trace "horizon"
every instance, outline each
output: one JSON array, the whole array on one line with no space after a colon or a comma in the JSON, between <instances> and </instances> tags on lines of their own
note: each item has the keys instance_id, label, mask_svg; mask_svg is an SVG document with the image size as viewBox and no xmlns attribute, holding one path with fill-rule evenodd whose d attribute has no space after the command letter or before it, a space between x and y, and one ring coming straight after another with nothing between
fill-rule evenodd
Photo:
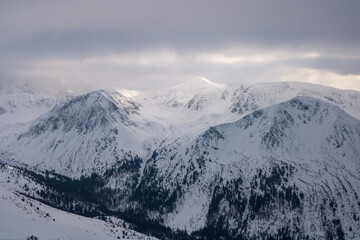
<instances>
[{"instance_id":1,"label":"horizon","mask_svg":"<svg viewBox=\"0 0 360 240\"><path fill-rule=\"evenodd\" d=\"M28 93L48 98L57 98L69 95L78 96L97 91L111 91L120 93L128 97L132 97L137 95L140 93L148 93L180 87L185 84L192 84L191 82L199 79L208 85L214 88L234 89L246 86L246 87L263 85L292 84L299 84L304 86L308 85L312 85L326 88L337 89L343 91L351 91L360 92L358 89L341 88L337 86L328 85L317 83L298 81L293 81L251 82L244 83L240 82L224 83L213 81L204 77L198 76L192 77L179 82L173 83L172 85L149 89L145 89L125 88L121 86L110 86L106 87L96 86L87 86L83 88L74 89L61 83L56 84L55 86L49 85L43 86L44 80L40 80L32 79L30 83L20 79L5 79L0 77L0 95L15 93ZM10 90L6 88L10 86Z\"/></svg>"}]
</instances>

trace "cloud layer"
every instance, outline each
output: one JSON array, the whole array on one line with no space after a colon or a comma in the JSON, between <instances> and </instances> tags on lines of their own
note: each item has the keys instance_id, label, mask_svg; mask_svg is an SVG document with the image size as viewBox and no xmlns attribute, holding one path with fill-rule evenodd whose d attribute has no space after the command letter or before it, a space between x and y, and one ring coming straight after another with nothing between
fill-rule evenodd
<instances>
[{"instance_id":1,"label":"cloud layer","mask_svg":"<svg viewBox=\"0 0 360 240\"><path fill-rule=\"evenodd\" d=\"M91 88L120 87L138 89L149 89L172 85L198 75L223 83L271 81L304 81L360 90L360 29L357 25L360 21L360 2L356 0L342 1L327 0L307 1L258 1L117 1L0 1L0 72L24 78L41 78L56 79L72 87L85 85Z\"/></svg>"}]
</instances>

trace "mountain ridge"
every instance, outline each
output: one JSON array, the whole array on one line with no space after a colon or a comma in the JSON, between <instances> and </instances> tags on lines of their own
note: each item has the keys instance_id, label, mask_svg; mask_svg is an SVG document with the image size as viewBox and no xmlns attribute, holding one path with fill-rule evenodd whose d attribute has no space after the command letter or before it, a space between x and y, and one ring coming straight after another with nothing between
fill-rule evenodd
<instances>
[{"instance_id":1,"label":"mountain ridge","mask_svg":"<svg viewBox=\"0 0 360 240\"><path fill-rule=\"evenodd\" d=\"M307 156L293 156L293 159L289 161L290 158L289 154L285 156L283 151L275 155L272 148L268 154L255 154L251 154L251 152L257 153L262 148L251 148L251 144L243 148L230 144L235 141L229 140L229 134L233 134L238 136L234 127L227 131L228 135L223 132L219 131L219 129L240 124L240 127L244 129L251 127L254 119L259 122L261 118L265 118L263 109L259 111L245 117L237 122L228 124L224 124L217 127L213 127L202 135L190 145L186 145L182 148L191 149L189 154L183 150L177 151L175 143L175 148L169 147L166 149L160 150L154 162L158 167L156 168L163 168L160 166L167 165L164 161L173 162L168 167L166 172L171 175L165 175L159 179L177 179L178 174L173 174L180 170L180 176L183 176L183 179L175 180L181 182L187 182L190 186L194 186L195 190L190 190L198 195L202 195L207 196L202 199L207 199L204 203L203 201L198 202L201 198L194 198L185 194L185 198L179 202L184 202L185 209L189 206L196 206L201 208L197 211L186 211L188 217L184 218L184 214L180 207L180 211L174 215L171 215L169 225L173 227L186 224L182 226L189 231L195 231L192 227L196 224L199 224L199 220L201 218L204 226L206 217L204 214L211 205L208 199L211 199L211 191L206 190L215 188L210 187L220 174L221 178L227 181L238 181L237 177L241 176L239 186L244 185L245 190L247 184L251 184L253 177L257 175L259 171L267 171L264 169L270 169L270 173L272 171L281 172L282 166L289 170L292 169L292 175L304 167L306 168L310 175L303 179L307 179L314 174L322 179L321 175L316 174L315 169L321 170L324 165L333 170L344 167L341 161L334 164L331 168L325 160L320 161L314 165L312 162L311 158L306 161L301 160L302 158L307 159ZM358 156L359 152L353 154L349 161L345 171L340 176L345 176L351 172L352 184L349 184L349 179L348 181L346 187L351 189L355 186L359 187L359 180L355 176L359 176L359 167ZM294 198L295 204L300 204L300 195L306 198L307 196L306 191L301 191L302 181L297 180L296 194ZM353 133L353 140L359 141L360 125L358 120L351 117L352 124L346 124L351 126L355 124L357 130ZM270 131L257 138L263 144L269 144L272 146L277 139L268 141L264 141L264 136L268 137L268 133L273 131L271 125L267 128ZM243 202L238 204L245 204L244 207L252 208L254 211L258 211L256 205L251 206L252 197L250 197L247 204ZM286 103L288 105L294 104L298 107L304 107L298 102L299 98L296 98ZM225 155L227 159L234 158L233 162L219 162L215 159L224 159ZM212 141L227 141L227 142L221 145L209 143ZM239 192L244 192L243 199L248 195L257 197L257 195L250 194L243 190ZM352 143L348 149L356 149L357 143ZM269 224L264 222L264 227L257 226L261 229L265 229L270 226ZM338 114L340 118L342 117L344 112L338 108ZM333 148L328 148L327 151L335 153L336 151L330 151L331 149L337 149L337 146L333 145ZM337 156L341 159L343 153L340 152L332 156ZM357 194L353 191L352 199L356 199ZM293 120L285 115L284 117L291 123ZM307 148L301 146L303 150L310 149L311 144L309 144ZM228 154L234 151L235 148L236 150L233 157ZM335 160L326 156L325 159L329 159L332 163ZM182 166L191 166L183 170L182 171ZM288 177L285 177L283 181L289 182ZM311 170L310 166L317 166L316 168ZM266 152L269 150L267 147L262 150ZM319 156L308 154L313 157L318 158ZM171 152L180 154L175 154L173 158ZM202 217L198 218L197 214L203 215ZM151 185L147 188L154 187L156 185ZM222 148L228 147L227 151ZM255 147L260 145L254 143ZM162 187L163 184L156 183ZM221 155L216 155L217 151ZM188 159L184 162L183 158ZM259 127L253 127L257 130ZM283 177L279 176L277 177L281 179ZM328 104L327 104L327 106L334 107ZM209 178L209 174L213 176ZM293 201L291 197L289 201ZM275 165L275 168L270 167ZM268 233L272 231L267 230ZM315 120L309 120L310 122ZM277 161L276 158L280 158ZM187 164L186 161L190 161ZM279 168L281 170L275 170ZM263 175L259 175L260 178ZM186 192L189 190L183 190ZM205 206L202 208L199 206ZM208 218L206 221L210 221ZM273 234L277 234L274 231ZM252 237L250 235L246 237ZM181 216L180 219L177 217Z\"/></svg>"},{"instance_id":2,"label":"mountain ridge","mask_svg":"<svg viewBox=\"0 0 360 240\"><path fill-rule=\"evenodd\" d=\"M5 164L22 167L34 175L34 180L51 189L49 193L42 191L34 191L32 196L56 205L65 210L69 210L68 199L63 195L64 185L68 187L68 193L76 204L83 204L82 211L94 208L99 211L123 214L136 222L132 215L155 224L160 228L167 227L182 233L186 231L191 237L203 239L309 238L314 239L342 238L356 239L360 234L360 229L356 224L357 214L360 210L360 178L359 148L360 144L360 92L345 91L318 86L289 83L275 83L231 88L210 86L211 90L192 93L176 87L176 96L166 89L148 93L138 92L129 94L102 90L79 96L71 97L30 123L16 125L1 129L0 155ZM80 193L88 198L79 197Z\"/></svg>"}]
</instances>

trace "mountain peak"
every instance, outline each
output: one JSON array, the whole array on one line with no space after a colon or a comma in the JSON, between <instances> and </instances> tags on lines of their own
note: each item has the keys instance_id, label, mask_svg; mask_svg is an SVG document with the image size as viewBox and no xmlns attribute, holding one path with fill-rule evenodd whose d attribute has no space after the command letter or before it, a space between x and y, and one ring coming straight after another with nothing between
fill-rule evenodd
<instances>
[{"instance_id":1,"label":"mountain peak","mask_svg":"<svg viewBox=\"0 0 360 240\"><path fill-rule=\"evenodd\" d=\"M174 88L179 89L191 88L192 89L203 89L214 88L219 89L227 87L225 85L213 82L205 78L201 77L197 76L199 77L195 77L191 78L190 79L175 86Z\"/></svg>"}]
</instances>

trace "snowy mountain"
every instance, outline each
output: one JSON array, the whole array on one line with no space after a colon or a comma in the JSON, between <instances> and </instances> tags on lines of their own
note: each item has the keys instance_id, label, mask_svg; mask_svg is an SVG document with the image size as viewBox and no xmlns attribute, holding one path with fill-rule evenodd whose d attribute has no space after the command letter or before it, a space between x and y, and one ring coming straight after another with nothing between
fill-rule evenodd
<instances>
[{"instance_id":1,"label":"snowy mountain","mask_svg":"<svg viewBox=\"0 0 360 240\"><path fill-rule=\"evenodd\" d=\"M155 240L156 238L150 237L129 229L129 224L120 219L113 217L107 217L89 218L62 211L48 206L36 200L24 196L23 192L27 191L31 188L38 188L39 186L34 185L30 180L19 174L18 169L7 166L0 165L0 217L0 239L25 239L31 236L35 236L41 239L63 239L65 240L72 239L142 239ZM26 186L24 191L20 186Z\"/></svg>"},{"instance_id":2,"label":"snowy mountain","mask_svg":"<svg viewBox=\"0 0 360 240\"><path fill-rule=\"evenodd\" d=\"M37 96L44 98L57 98L62 97L68 95L72 93L72 91L66 88L60 81L53 79L32 79L34 78L27 79L23 79L13 76L5 74L0 72L0 96L7 95L11 94L24 93Z\"/></svg>"},{"instance_id":3,"label":"snowy mountain","mask_svg":"<svg viewBox=\"0 0 360 240\"><path fill-rule=\"evenodd\" d=\"M59 84L49 84L45 81L30 81L20 80L0 73L0 128L17 123L26 123L34 120L43 114L49 112L55 105L60 104L70 98L70 92L66 91L63 86L59 86Z\"/></svg>"},{"instance_id":4,"label":"snowy mountain","mask_svg":"<svg viewBox=\"0 0 360 240\"><path fill-rule=\"evenodd\" d=\"M139 110L141 106L117 92L97 91L81 96L75 97L62 104L57 105L49 112L43 115L33 122L24 130L20 127L16 126L18 134L13 134L15 130L9 128L4 130L4 137L1 142L5 146L6 152L15 153L22 163L39 166L43 169L55 169L60 173L76 176L88 175L93 172L104 171L121 158L134 158L139 154L143 155L150 151L144 141L163 129L157 124L146 120L139 116Z\"/></svg>"},{"instance_id":5,"label":"snowy mountain","mask_svg":"<svg viewBox=\"0 0 360 240\"><path fill-rule=\"evenodd\" d=\"M291 82L283 82L279 83L261 83L253 85L236 88L232 93L232 107L231 111L241 113L255 110L286 101L297 96L306 96L316 98L337 106L344 110L351 115L359 119L360 118L359 109L360 100L358 91L346 90L341 90L330 87L307 83Z\"/></svg>"},{"instance_id":6,"label":"snowy mountain","mask_svg":"<svg viewBox=\"0 0 360 240\"><path fill-rule=\"evenodd\" d=\"M360 191L360 92L294 82L257 84L232 88L201 78L195 78L176 86L152 92L143 92L120 89L115 91L98 90L84 95L64 98L56 103L53 108L29 123L16 122L0 129L0 163L18 168L35 184L24 194L60 209L88 216L103 214L122 218L138 227L139 231L169 239L197 238L204 239L248 239L265 238L355 239L360 237L360 228L358 224L360 205L359 197Z\"/></svg>"},{"instance_id":7,"label":"snowy mountain","mask_svg":"<svg viewBox=\"0 0 360 240\"><path fill-rule=\"evenodd\" d=\"M26 123L34 120L43 114L51 110L55 106L57 101L54 99L48 99L25 93L14 93L0 96L0 127L17 123Z\"/></svg>"},{"instance_id":8,"label":"snowy mountain","mask_svg":"<svg viewBox=\"0 0 360 240\"><path fill-rule=\"evenodd\" d=\"M133 158L137 156L143 159L149 158L155 149L177 140L186 141L193 139L212 126L235 121L256 110L286 101L297 96L310 96L340 107L356 118L360 119L360 93L355 91L347 91L309 84L288 83L259 84L252 86L242 86L238 88L229 88L202 78L195 78L174 87L153 92L141 92L122 90L118 92L102 90L79 96L69 97L50 111L34 121L28 126L15 126L0 130L3 137L0 141L0 148L5 152L14 154L18 162L54 170L65 175L77 177L95 172L103 172L121 158ZM19 112L31 119L33 115L27 114L26 110L39 115L43 111L36 111L36 107L20 108ZM4 114L4 118L12 119L10 114ZM32 102L30 98L21 102Z\"/></svg>"},{"instance_id":9,"label":"snowy mountain","mask_svg":"<svg viewBox=\"0 0 360 240\"><path fill-rule=\"evenodd\" d=\"M145 175L139 188L168 193L166 199L176 194L176 199L166 217L166 221L169 226L183 228L189 231L198 230L205 227L222 231L227 228L234 236L249 238L263 236L283 236L281 231L286 231L288 235L294 238L306 238L305 232L318 239L338 235L331 230L341 226L347 237L360 235L359 228L354 222L353 213L359 213L358 196L360 181L360 164L359 160L360 122L337 107L312 98L298 97L287 102L254 112L238 121L213 127L188 144L175 143L157 150L145 168ZM330 223L339 219L340 223L336 226ZM352 233L344 227L352 227ZM158 208L164 207L161 202ZM152 177L155 171L157 175ZM145 199L146 202L153 199Z\"/></svg>"}]
</instances>

